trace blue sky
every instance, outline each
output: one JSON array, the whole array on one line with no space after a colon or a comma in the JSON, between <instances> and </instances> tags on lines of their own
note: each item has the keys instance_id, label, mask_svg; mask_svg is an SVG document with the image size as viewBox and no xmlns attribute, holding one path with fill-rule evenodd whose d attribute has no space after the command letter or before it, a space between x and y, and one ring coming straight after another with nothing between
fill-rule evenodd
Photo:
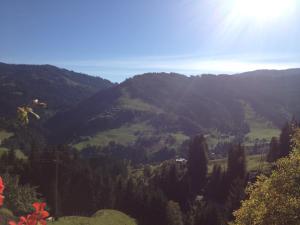
<instances>
[{"instance_id":1,"label":"blue sky","mask_svg":"<svg viewBox=\"0 0 300 225\"><path fill-rule=\"evenodd\" d=\"M295 0L281 0L282 2L294 1L292 7L279 17L263 20L253 15L246 17L237 6L236 0L88 0L0 0L0 61L8 63L43 64L51 64L77 71L99 76L119 82L130 76L146 72L176 72L192 75L204 73L233 73L251 70L267 68L281 69L293 67L300 67L300 3ZM271 10L275 7L270 5L270 9L264 11Z\"/></svg>"}]
</instances>

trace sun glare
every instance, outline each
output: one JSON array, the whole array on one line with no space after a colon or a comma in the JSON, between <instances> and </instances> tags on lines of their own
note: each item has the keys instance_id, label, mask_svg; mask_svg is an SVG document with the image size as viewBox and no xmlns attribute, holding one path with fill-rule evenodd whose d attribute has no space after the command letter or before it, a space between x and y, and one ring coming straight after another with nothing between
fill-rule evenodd
<instances>
[{"instance_id":1,"label":"sun glare","mask_svg":"<svg viewBox=\"0 0 300 225\"><path fill-rule=\"evenodd\" d=\"M295 6L295 1L297 0L235 0L235 2L233 8L234 12L237 16L245 18L251 20L257 20L257 22L264 22L273 21L280 18L288 15Z\"/></svg>"}]
</instances>

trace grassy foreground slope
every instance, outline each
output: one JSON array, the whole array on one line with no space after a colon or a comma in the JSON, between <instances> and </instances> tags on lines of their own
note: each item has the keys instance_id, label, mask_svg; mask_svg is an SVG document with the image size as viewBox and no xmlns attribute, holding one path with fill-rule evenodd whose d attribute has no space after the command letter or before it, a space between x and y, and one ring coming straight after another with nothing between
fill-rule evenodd
<instances>
[{"instance_id":1,"label":"grassy foreground slope","mask_svg":"<svg viewBox=\"0 0 300 225\"><path fill-rule=\"evenodd\" d=\"M92 217L79 217L75 216L63 217L58 220L58 221L50 223L48 224L59 225L137 225L136 221L132 218L125 214L119 211L113 210L99 210L99 211L95 213Z\"/></svg>"}]
</instances>

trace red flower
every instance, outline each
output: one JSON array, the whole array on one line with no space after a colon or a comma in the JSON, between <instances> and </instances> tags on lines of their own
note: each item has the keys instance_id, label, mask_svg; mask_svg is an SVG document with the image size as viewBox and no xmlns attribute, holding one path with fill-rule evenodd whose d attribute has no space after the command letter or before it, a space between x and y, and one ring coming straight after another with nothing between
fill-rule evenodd
<instances>
[{"instance_id":1,"label":"red flower","mask_svg":"<svg viewBox=\"0 0 300 225\"><path fill-rule=\"evenodd\" d=\"M14 221L9 221L9 225L21 225L26 224L26 218L24 217L20 217L19 222L17 223Z\"/></svg>"},{"instance_id":2,"label":"red flower","mask_svg":"<svg viewBox=\"0 0 300 225\"><path fill-rule=\"evenodd\" d=\"M44 210L46 206L46 203L39 203L37 202L33 204L33 208L34 207L36 211L35 214L37 214L38 218L40 219L44 219L48 217L49 215L49 213L48 212Z\"/></svg>"},{"instance_id":3,"label":"red flower","mask_svg":"<svg viewBox=\"0 0 300 225\"><path fill-rule=\"evenodd\" d=\"M35 207L35 212L32 213L27 215L26 218L22 216L22 217L19 218L19 222L17 224L16 222L11 220L8 224L11 225L45 225L47 224L45 219L49 216L49 214L46 210L45 212L46 203L41 203L37 202L33 204L34 209ZM0 206L2 206L3 202L4 196L2 195L5 187L4 186L2 178L0 176Z\"/></svg>"},{"instance_id":4,"label":"red flower","mask_svg":"<svg viewBox=\"0 0 300 225\"><path fill-rule=\"evenodd\" d=\"M17 225L16 222L11 220L11 222L10 220L8 224L11 225Z\"/></svg>"},{"instance_id":5,"label":"red flower","mask_svg":"<svg viewBox=\"0 0 300 225\"><path fill-rule=\"evenodd\" d=\"M0 194L2 194L4 190L4 186L2 178L0 176Z\"/></svg>"},{"instance_id":6,"label":"red flower","mask_svg":"<svg viewBox=\"0 0 300 225\"><path fill-rule=\"evenodd\" d=\"M18 223L11 221L10 220L9 225L46 225L46 220L45 220L49 215L49 213L48 212L44 210L46 206L46 203L39 203L37 202L33 204L34 209L35 207L35 212L34 212L31 214L27 215L27 217L20 217L20 219Z\"/></svg>"},{"instance_id":7,"label":"red flower","mask_svg":"<svg viewBox=\"0 0 300 225\"><path fill-rule=\"evenodd\" d=\"M4 196L2 195L4 190L4 186L2 178L0 176L0 206L4 205L3 204Z\"/></svg>"},{"instance_id":8,"label":"red flower","mask_svg":"<svg viewBox=\"0 0 300 225\"><path fill-rule=\"evenodd\" d=\"M3 205L4 197L3 195L0 195L0 206L2 206Z\"/></svg>"}]
</instances>

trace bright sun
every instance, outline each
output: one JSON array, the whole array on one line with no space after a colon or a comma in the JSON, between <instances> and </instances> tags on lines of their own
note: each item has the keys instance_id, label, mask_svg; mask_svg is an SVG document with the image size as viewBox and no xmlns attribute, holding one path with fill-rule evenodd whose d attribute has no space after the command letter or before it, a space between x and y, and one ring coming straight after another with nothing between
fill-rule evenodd
<instances>
[{"instance_id":1,"label":"bright sun","mask_svg":"<svg viewBox=\"0 0 300 225\"><path fill-rule=\"evenodd\" d=\"M239 17L251 20L255 19L258 22L265 22L274 21L274 20L287 15L292 11L295 6L295 1L298 1L296 0L235 0L234 7L234 14Z\"/></svg>"}]
</instances>

